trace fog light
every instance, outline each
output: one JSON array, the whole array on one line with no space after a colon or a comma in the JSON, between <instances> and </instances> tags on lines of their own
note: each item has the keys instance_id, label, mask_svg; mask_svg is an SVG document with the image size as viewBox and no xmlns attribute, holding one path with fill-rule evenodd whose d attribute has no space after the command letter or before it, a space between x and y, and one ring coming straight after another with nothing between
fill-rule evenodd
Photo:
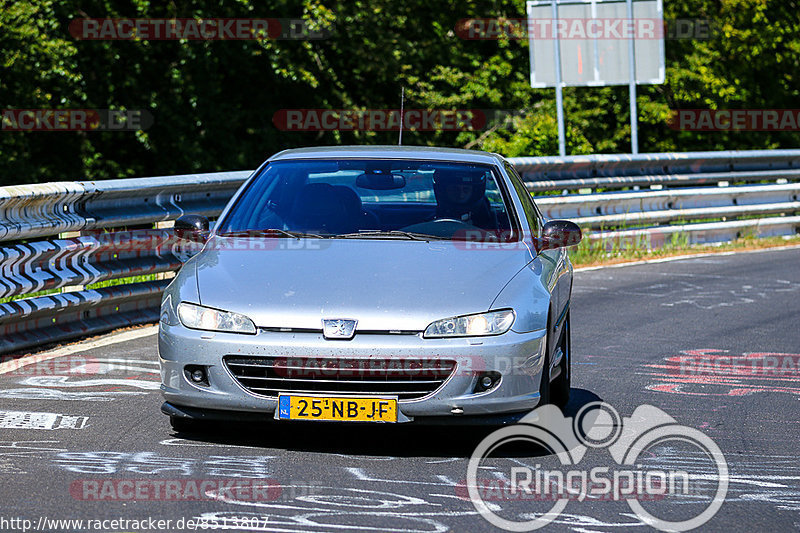
<instances>
[{"instance_id":1,"label":"fog light","mask_svg":"<svg viewBox=\"0 0 800 533\"><path fill-rule=\"evenodd\" d=\"M207 386L209 385L206 367L199 365L187 365L184 370L187 378L193 383L199 385L203 385Z\"/></svg>"},{"instance_id":2,"label":"fog light","mask_svg":"<svg viewBox=\"0 0 800 533\"><path fill-rule=\"evenodd\" d=\"M492 371L479 374L474 390L475 393L485 392L494 388L499 384L501 375L497 372Z\"/></svg>"}]
</instances>

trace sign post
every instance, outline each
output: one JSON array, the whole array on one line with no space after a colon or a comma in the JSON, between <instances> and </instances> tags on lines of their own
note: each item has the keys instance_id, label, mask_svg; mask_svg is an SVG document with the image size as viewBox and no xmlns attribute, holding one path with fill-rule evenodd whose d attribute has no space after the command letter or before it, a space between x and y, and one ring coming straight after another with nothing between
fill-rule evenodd
<instances>
[{"instance_id":1,"label":"sign post","mask_svg":"<svg viewBox=\"0 0 800 533\"><path fill-rule=\"evenodd\" d=\"M562 78L560 53L559 30L555 24L553 28L555 45L554 48L554 67L556 78L556 82L555 86L556 90L557 121L559 148L559 155L566 156L565 125L563 106L563 97ZM558 20L558 5L556 1L552 1L552 14L554 22Z\"/></svg>"},{"instance_id":2,"label":"sign post","mask_svg":"<svg viewBox=\"0 0 800 533\"><path fill-rule=\"evenodd\" d=\"M635 55L635 38L633 34L628 41L629 84L630 113L631 133L631 154L638 154L638 111L636 99L636 78ZM626 0L627 16L629 20L633 20L633 4L632 0Z\"/></svg>"},{"instance_id":3,"label":"sign post","mask_svg":"<svg viewBox=\"0 0 800 533\"><path fill-rule=\"evenodd\" d=\"M631 151L638 154L638 114L636 100L636 84L662 84L665 76L663 9L662 0L528 0L527 5L527 24L531 70L530 81L533 88L555 87L560 155L566 155L563 101L563 87L593 87L617 85L629 85L631 117Z\"/></svg>"}]
</instances>

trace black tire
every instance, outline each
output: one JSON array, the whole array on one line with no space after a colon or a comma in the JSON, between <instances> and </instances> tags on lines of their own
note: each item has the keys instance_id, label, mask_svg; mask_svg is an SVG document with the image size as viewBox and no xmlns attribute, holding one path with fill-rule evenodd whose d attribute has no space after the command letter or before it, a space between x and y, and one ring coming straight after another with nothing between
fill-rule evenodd
<instances>
[{"instance_id":1,"label":"black tire","mask_svg":"<svg viewBox=\"0 0 800 533\"><path fill-rule=\"evenodd\" d=\"M549 353L545 353L545 357L541 377L540 387L539 388L540 400L537 407L549 404L551 403L551 385L549 369Z\"/></svg>"},{"instance_id":2,"label":"black tire","mask_svg":"<svg viewBox=\"0 0 800 533\"><path fill-rule=\"evenodd\" d=\"M569 402L571 383L571 346L570 323L570 315L568 310L558 345L562 351L562 358L559 365L560 369L559 375L552 381L551 388L551 397L552 403L563 408Z\"/></svg>"},{"instance_id":3,"label":"black tire","mask_svg":"<svg viewBox=\"0 0 800 533\"><path fill-rule=\"evenodd\" d=\"M170 424L173 430L180 433L183 432L195 432L199 431L201 427L201 423L194 419L174 416L170 416Z\"/></svg>"}]
</instances>

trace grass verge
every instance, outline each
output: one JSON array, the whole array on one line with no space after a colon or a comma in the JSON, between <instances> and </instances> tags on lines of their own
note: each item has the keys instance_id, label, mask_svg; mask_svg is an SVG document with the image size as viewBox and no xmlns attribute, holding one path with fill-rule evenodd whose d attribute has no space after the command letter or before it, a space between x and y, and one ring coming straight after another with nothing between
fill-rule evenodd
<instances>
[{"instance_id":1,"label":"grass verge","mask_svg":"<svg viewBox=\"0 0 800 533\"><path fill-rule=\"evenodd\" d=\"M700 244L692 245L688 244L688 237L684 234L675 234L670 242L666 246L656 249L647 249L644 242L628 243L629 247L619 248L615 242L613 250L608 251L602 244L584 240L577 247L570 249L570 258L574 266L579 267L598 266L682 255L703 254L716 252L739 251L771 248L795 245L800 245L800 235L789 236L763 237L745 236L734 241L715 244Z\"/></svg>"},{"instance_id":2,"label":"grass verge","mask_svg":"<svg viewBox=\"0 0 800 533\"><path fill-rule=\"evenodd\" d=\"M108 280L103 281L84 286L81 290L91 290L106 287L163 279L163 274L150 274L146 275L141 275ZM32 293L0 298L0 304L23 299L27 299L56 294L60 294L66 292L74 287L58 288L45 290Z\"/></svg>"}]
</instances>

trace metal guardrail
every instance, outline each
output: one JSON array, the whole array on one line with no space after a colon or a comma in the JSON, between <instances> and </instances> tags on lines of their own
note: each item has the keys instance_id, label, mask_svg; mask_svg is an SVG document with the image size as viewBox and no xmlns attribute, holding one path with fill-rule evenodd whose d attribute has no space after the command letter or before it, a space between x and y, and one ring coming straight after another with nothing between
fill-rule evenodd
<instances>
[{"instance_id":1,"label":"metal guardrail","mask_svg":"<svg viewBox=\"0 0 800 533\"><path fill-rule=\"evenodd\" d=\"M182 245L173 238L171 231L157 227L186 213L202 214L213 218L218 214L251 171L85 182L65 182L0 188L0 298L28 296L0 304L0 354L121 327L157 320L161 294L169 280L162 279L87 289L87 285L151 274L169 274L181 267ZM70 291L56 294L36 294L59 289Z\"/></svg>"},{"instance_id":2,"label":"metal guardrail","mask_svg":"<svg viewBox=\"0 0 800 533\"><path fill-rule=\"evenodd\" d=\"M251 171L81 182L63 182L5 187L0 187L0 241L48 236L64 232L145 224L175 219L184 213L217 214Z\"/></svg>"},{"instance_id":3,"label":"metal guardrail","mask_svg":"<svg viewBox=\"0 0 800 533\"><path fill-rule=\"evenodd\" d=\"M512 162L525 180L526 186L536 197L537 204L547 217L572 219L588 231L588 240L610 250L633 246L651 248L664 247L680 234L688 244L718 243L733 240L745 235L765 237L800 233L800 224L797 216L800 212L800 150L746 151L645 154L629 155L621 154L559 157L513 158ZM562 196L541 195L553 191L562 191ZM571 191L593 192L589 194L564 194ZM621 188L633 189L620 193Z\"/></svg>"},{"instance_id":4,"label":"metal guardrail","mask_svg":"<svg viewBox=\"0 0 800 533\"><path fill-rule=\"evenodd\" d=\"M557 157L523 157L510 159L525 180L530 191L571 190L582 188L596 188L613 189L659 185L670 186L701 185L726 181L730 183L785 179L790 180L800 178L800 150L759 150L755 151L730 151L708 152L632 154L609 154Z\"/></svg>"},{"instance_id":5,"label":"metal guardrail","mask_svg":"<svg viewBox=\"0 0 800 533\"><path fill-rule=\"evenodd\" d=\"M588 227L599 228L625 224L659 223L762 214L777 214L796 211L800 208L800 182L796 183L723 187L684 188L677 189L605 193L588 195L546 196L537 198L536 203L548 218L575 220Z\"/></svg>"},{"instance_id":6,"label":"metal guardrail","mask_svg":"<svg viewBox=\"0 0 800 533\"><path fill-rule=\"evenodd\" d=\"M800 150L756 150L752 151L722 151L704 152L582 155L561 157L518 157L509 159L527 181L556 180L580 178L689 174L787 169L800 169Z\"/></svg>"},{"instance_id":7,"label":"metal guardrail","mask_svg":"<svg viewBox=\"0 0 800 533\"><path fill-rule=\"evenodd\" d=\"M165 226L184 213L196 213L215 218L251 171L85 182L65 182L0 188L0 298L15 300L0 304L0 353L17 352L47 343L157 320L161 293L170 280L159 279L92 288L98 282L114 283L135 276L155 274L164 279L179 268L186 251ZM634 188L628 191L537 197L537 203L548 217L573 219L588 230L588 240L619 248L635 243L653 247L663 246L677 234L687 234L690 242L720 242L745 234L782 235L800 233L800 184L788 182L800 179L800 150L512 158L531 192ZM722 219L711 222L685 223L706 219ZM654 186L662 190L634 190ZM735 183L752 184L721 187Z\"/></svg>"}]
</instances>

